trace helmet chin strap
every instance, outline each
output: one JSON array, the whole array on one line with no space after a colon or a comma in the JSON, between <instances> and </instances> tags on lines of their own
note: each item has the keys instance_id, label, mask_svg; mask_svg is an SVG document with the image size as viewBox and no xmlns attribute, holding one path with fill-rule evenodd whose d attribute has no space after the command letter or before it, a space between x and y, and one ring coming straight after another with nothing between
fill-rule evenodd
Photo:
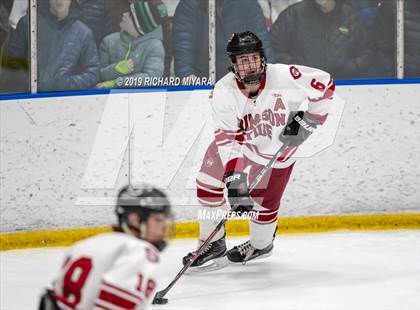
<instances>
[{"instance_id":1,"label":"helmet chin strap","mask_svg":"<svg viewBox=\"0 0 420 310\"><path fill-rule=\"evenodd\" d=\"M146 226L145 222L141 222L139 226L140 233L139 236L140 234L140 239L141 239L145 240L146 238Z\"/></svg>"},{"instance_id":2,"label":"helmet chin strap","mask_svg":"<svg viewBox=\"0 0 420 310\"><path fill-rule=\"evenodd\" d=\"M256 74L250 75L242 79L242 82L246 85L247 85L251 86L256 85L260 83L262 79L262 75L263 74L260 73Z\"/></svg>"},{"instance_id":3,"label":"helmet chin strap","mask_svg":"<svg viewBox=\"0 0 420 310\"><path fill-rule=\"evenodd\" d=\"M165 240L162 240L157 242L151 243L160 251L164 251L162 250L166 247L167 243Z\"/></svg>"},{"instance_id":4,"label":"helmet chin strap","mask_svg":"<svg viewBox=\"0 0 420 310\"><path fill-rule=\"evenodd\" d=\"M122 231L130 235L132 235L138 238L138 235L139 237L141 233L139 228L129 225L125 222L122 222L120 226L121 226Z\"/></svg>"}]
</instances>

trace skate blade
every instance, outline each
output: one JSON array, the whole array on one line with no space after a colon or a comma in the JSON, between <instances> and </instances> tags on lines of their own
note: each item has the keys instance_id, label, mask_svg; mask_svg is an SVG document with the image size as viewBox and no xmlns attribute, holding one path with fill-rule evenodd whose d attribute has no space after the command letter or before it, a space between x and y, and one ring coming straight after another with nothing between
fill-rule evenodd
<instances>
[{"instance_id":1,"label":"skate blade","mask_svg":"<svg viewBox=\"0 0 420 310\"><path fill-rule=\"evenodd\" d=\"M269 257L273 254L273 251L270 252L259 256L258 256L254 258L252 258L246 261L240 262L228 261L232 264L240 264L245 265L249 262L251 261L263 259Z\"/></svg>"},{"instance_id":2,"label":"skate blade","mask_svg":"<svg viewBox=\"0 0 420 310\"><path fill-rule=\"evenodd\" d=\"M206 263L205 265L201 266L192 267L188 268L186 272L185 273L186 275L190 275L204 273L219 270L225 268L229 263L229 261L226 256L224 256L212 260Z\"/></svg>"},{"instance_id":3,"label":"skate blade","mask_svg":"<svg viewBox=\"0 0 420 310\"><path fill-rule=\"evenodd\" d=\"M271 256L272 254L272 250L271 252L264 254L248 260L241 263L244 265L246 264L250 261L254 260L258 260L266 258Z\"/></svg>"},{"instance_id":4,"label":"skate blade","mask_svg":"<svg viewBox=\"0 0 420 310\"><path fill-rule=\"evenodd\" d=\"M274 251L271 251L267 253L259 256L255 258L255 260L262 259L272 256L273 252Z\"/></svg>"}]
</instances>

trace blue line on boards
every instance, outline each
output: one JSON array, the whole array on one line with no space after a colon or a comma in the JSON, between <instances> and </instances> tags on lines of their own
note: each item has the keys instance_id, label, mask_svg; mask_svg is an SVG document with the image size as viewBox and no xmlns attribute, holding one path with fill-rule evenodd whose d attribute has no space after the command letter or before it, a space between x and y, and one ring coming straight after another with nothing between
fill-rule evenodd
<instances>
[{"instance_id":1,"label":"blue line on boards","mask_svg":"<svg viewBox=\"0 0 420 310\"><path fill-rule=\"evenodd\" d=\"M213 86L209 85L210 86L170 86L154 87L132 88L108 89L99 89L76 91L50 92L42 92L34 94L28 93L6 94L0 96L0 101L37 98L65 97L72 96L106 95L110 94L131 93L154 92L159 92L163 91L168 92L184 91L205 90L213 89ZM366 85L378 85L401 84L420 84L420 78L408 78L406 79L369 79L347 80L339 80L335 81L337 86Z\"/></svg>"}]
</instances>

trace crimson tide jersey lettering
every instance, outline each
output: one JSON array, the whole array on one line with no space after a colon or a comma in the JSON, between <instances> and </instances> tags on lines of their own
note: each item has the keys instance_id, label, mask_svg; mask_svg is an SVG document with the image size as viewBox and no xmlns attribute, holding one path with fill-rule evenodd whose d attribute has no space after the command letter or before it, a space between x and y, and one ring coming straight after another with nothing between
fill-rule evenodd
<instances>
[{"instance_id":1,"label":"crimson tide jersey lettering","mask_svg":"<svg viewBox=\"0 0 420 310\"><path fill-rule=\"evenodd\" d=\"M61 309L145 309L154 295L156 287L157 276L156 272L159 265L159 253L155 247L146 242L124 233L113 232L96 236L77 243L70 249L59 274L53 283L54 295Z\"/></svg>"},{"instance_id":2,"label":"crimson tide jersey lettering","mask_svg":"<svg viewBox=\"0 0 420 310\"><path fill-rule=\"evenodd\" d=\"M233 73L229 73L216 83L211 100L215 130L215 139L218 150L226 171L243 170L243 155L259 164L265 165L282 145L278 138L286 123L290 112L297 110L306 104L306 111L310 117L318 120L322 123L326 120L330 107L334 100L334 93L335 85L329 74L320 70L304 66L276 64L267 64L266 78L262 81L259 95L254 99L248 98L244 85L237 81ZM274 168L284 168L293 164L295 160L291 158L284 161L285 154L274 163Z\"/></svg>"}]
</instances>

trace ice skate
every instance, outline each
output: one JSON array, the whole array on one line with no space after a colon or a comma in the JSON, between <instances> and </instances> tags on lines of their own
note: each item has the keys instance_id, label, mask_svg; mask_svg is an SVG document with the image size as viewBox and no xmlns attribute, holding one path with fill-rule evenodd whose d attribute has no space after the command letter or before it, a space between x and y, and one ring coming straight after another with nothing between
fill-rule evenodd
<instances>
[{"instance_id":1,"label":"ice skate","mask_svg":"<svg viewBox=\"0 0 420 310\"><path fill-rule=\"evenodd\" d=\"M232 262L237 263L242 263L244 264L248 261L255 259L265 258L266 257L271 256L273 248L273 242L263 249L257 249L252 246L249 240L237 246L236 246L227 252L227 259Z\"/></svg>"},{"instance_id":2,"label":"ice skate","mask_svg":"<svg viewBox=\"0 0 420 310\"><path fill-rule=\"evenodd\" d=\"M225 235L223 237L217 240L210 243L207 247L197 258L192 264L187 273L206 272L220 269L226 266L228 262L225 255L227 250L226 247ZM187 264L192 257L194 252L193 252L183 257L183 265Z\"/></svg>"}]
</instances>

